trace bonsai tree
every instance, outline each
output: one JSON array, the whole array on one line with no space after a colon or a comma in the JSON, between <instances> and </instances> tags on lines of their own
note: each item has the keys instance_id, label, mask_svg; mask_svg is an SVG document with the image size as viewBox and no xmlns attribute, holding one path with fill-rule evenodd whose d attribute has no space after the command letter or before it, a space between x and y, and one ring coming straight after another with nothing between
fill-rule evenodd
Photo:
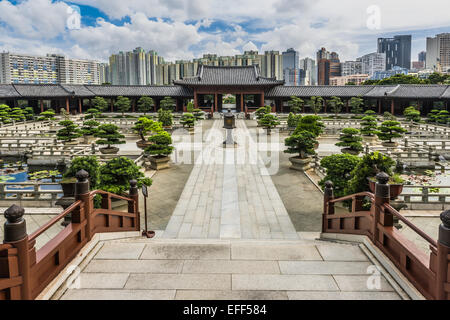
<instances>
[{"instance_id":1,"label":"bonsai tree","mask_svg":"<svg viewBox=\"0 0 450 320\"><path fill-rule=\"evenodd\" d=\"M266 106L264 107L258 108L255 112L256 117L257 121L258 121L264 117L266 115L271 113L271 108L270 106Z\"/></svg>"},{"instance_id":2,"label":"bonsai tree","mask_svg":"<svg viewBox=\"0 0 450 320\"><path fill-rule=\"evenodd\" d=\"M172 111L170 110L166 110L161 108L161 109L158 110L158 121L161 122L163 127L171 127L173 124L173 118Z\"/></svg>"},{"instance_id":3,"label":"bonsai tree","mask_svg":"<svg viewBox=\"0 0 450 320\"><path fill-rule=\"evenodd\" d=\"M322 121L321 123L321 118L320 116L312 115L308 115L301 118L295 131L294 134L296 134L302 131L308 131L312 133L315 137L317 137L321 134L322 134L325 126Z\"/></svg>"},{"instance_id":4,"label":"bonsai tree","mask_svg":"<svg viewBox=\"0 0 450 320\"><path fill-rule=\"evenodd\" d=\"M376 112L372 110L368 110L364 112L364 115L367 116L372 116L376 118Z\"/></svg>"},{"instance_id":5,"label":"bonsai tree","mask_svg":"<svg viewBox=\"0 0 450 320\"><path fill-rule=\"evenodd\" d=\"M104 165L100 167L100 178L99 189L120 195L125 194L130 188L129 181L135 179L138 183L138 187L140 187L144 184L151 187L152 181L150 178L146 178L137 165L131 160L126 157L118 157L109 161Z\"/></svg>"},{"instance_id":6,"label":"bonsai tree","mask_svg":"<svg viewBox=\"0 0 450 320\"><path fill-rule=\"evenodd\" d=\"M321 97L314 96L310 98L309 105L311 109L314 113L316 115L321 111L323 107L324 99Z\"/></svg>"},{"instance_id":7,"label":"bonsai tree","mask_svg":"<svg viewBox=\"0 0 450 320\"><path fill-rule=\"evenodd\" d=\"M117 107L118 112L120 112L122 113L122 117L124 117L124 113L130 110L131 105L130 102L129 98L123 97L124 96L119 96L116 101L115 104L116 109Z\"/></svg>"},{"instance_id":8,"label":"bonsai tree","mask_svg":"<svg viewBox=\"0 0 450 320\"><path fill-rule=\"evenodd\" d=\"M332 181L334 185L334 194L336 198L339 198L347 195L345 191L348 185L348 181L351 179L351 174L360 161L360 159L358 156L349 154L335 154L323 158L320 163L321 167L326 168L326 175L323 180L320 181L319 184L323 189L326 181Z\"/></svg>"},{"instance_id":9,"label":"bonsai tree","mask_svg":"<svg viewBox=\"0 0 450 320\"><path fill-rule=\"evenodd\" d=\"M83 125L81 129L81 132L83 136L95 136L95 135L98 131L98 127L100 124L100 123L94 120L88 120L83 122Z\"/></svg>"},{"instance_id":10,"label":"bonsai tree","mask_svg":"<svg viewBox=\"0 0 450 320\"><path fill-rule=\"evenodd\" d=\"M24 114L26 118L26 120L33 120L34 118L34 111L32 107L25 107L24 112Z\"/></svg>"},{"instance_id":11,"label":"bonsai tree","mask_svg":"<svg viewBox=\"0 0 450 320\"><path fill-rule=\"evenodd\" d=\"M82 136L82 132L74 122L70 120L66 120L59 122L60 123L58 124L64 127L58 131L57 134L58 139L67 142L71 142L75 139Z\"/></svg>"},{"instance_id":12,"label":"bonsai tree","mask_svg":"<svg viewBox=\"0 0 450 320\"><path fill-rule=\"evenodd\" d=\"M102 97L96 97L92 100L93 108L94 108L98 110L99 112L100 113L104 111L108 108L108 104L106 100Z\"/></svg>"},{"instance_id":13,"label":"bonsai tree","mask_svg":"<svg viewBox=\"0 0 450 320\"><path fill-rule=\"evenodd\" d=\"M392 169L395 165L395 161L379 152L374 152L363 156L360 162L356 166L354 170L350 173L351 178L348 182L348 186L345 192L347 194L354 194L356 193L370 191L368 178L374 177L378 172L384 172L391 176L393 174Z\"/></svg>"},{"instance_id":14,"label":"bonsai tree","mask_svg":"<svg viewBox=\"0 0 450 320\"><path fill-rule=\"evenodd\" d=\"M299 113L299 115L296 115L291 112L288 117L287 122L287 126L290 128L296 128L302 117Z\"/></svg>"},{"instance_id":15,"label":"bonsai tree","mask_svg":"<svg viewBox=\"0 0 450 320\"><path fill-rule=\"evenodd\" d=\"M195 124L196 120L195 116L191 113L184 113L181 118L180 121L180 122L183 126L184 127L192 128Z\"/></svg>"},{"instance_id":16,"label":"bonsai tree","mask_svg":"<svg viewBox=\"0 0 450 320\"><path fill-rule=\"evenodd\" d=\"M421 120L421 116L420 111L417 110L414 106L410 106L404 110L404 115L407 119L408 121L413 122L420 122Z\"/></svg>"},{"instance_id":17,"label":"bonsai tree","mask_svg":"<svg viewBox=\"0 0 450 320\"><path fill-rule=\"evenodd\" d=\"M270 114L266 114L266 115L259 120L258 119L258 124L263 127L267 129L267 133L270 134L271 129L275 128L276 126L280 124L280 122L277 116Z\"/></svg>"},{"instance_id":18,"label":"bonsai tree","mask_svg":"<svg viewBox=\"0 0 450 320\"><path fill-rule=\"evenodd\" d=\"M200 109L194 109L192 113L194 116L196 120L196 121L203 120L204 118L204 112Z\"/></svg>"},{"instance_id":19,"label":"bonsai tree","mask_svg":"<svg viewBox=\"0 0 450 320\"><path fill-rule=\"evenodd\" d=\"M426 116L428 117L427 122L430 123L436 123L438 120L438 115L440 111L436 109L434 109Z\"/></svg>"},{"instance_id":20,"label":"bonsai tree","mask_svg":"<svg viewBox=\"0 0 450 320\"><path fill-rule=\"evenodd\" d=\"M101 112L97 109L95 108L91 108L86 111L86 113L89 115L85 116L85 119L93 119L98 118L101 114Z\"/></svg>"},{"instance_id":21,"label":"bonsai tree","mask_svg":"<svg viewBox=\"0 0 450 320\"><path fill-rule=\"evenodd\" d=\"M40 113L40 116L38 120L43 121L48 120L46 121L50 121L55 119L55 111L53 109L49 109L45 111Z\"/></svg>"},{"instance_id":22,"label":"bonsai tree","mask_svg":"<svg viewBox=\"0 0 450 320\"><path fill-rule=\"evenodd\" d=\"M361 133L365 136L369 136L371 137L376 135L378 131L377 132L377 127L378 127L376 118L372 116L366 116L362 119L361 126Z\"/></svg>"},{"instance_id":23,"label":"bonsai tree","mask_svg":"<svg viewBox=\"0 0 450 320\"><path fill-rule=\"evenodd\" d=\"M100 139L96 141L96 144L101 145L106 145L106 149L112 150L113 149L112 145L123 144L125 143L125 141L120 139L126 138L125 137L125 136L119 133L119 129L116 125L110 124L103 124L98 127L98 131L96 135L94 136L100 138Z\"/></svg>"},{"instance_id":24,"label":"bonsai tree","mask_svg":"<svg viewBox=\"0 0 450 320\"><path fill-rule=\"evenodd\" d=\"M343 129L339 139L340 142L336 143L336 146L345 148L341 151L344 153L348 153L352 154L357 155L363 150L363 147L361 143L362 139L360 135L360 131L358 129L352 128L347 128Z\"/></svg>"},{"instance_id":25,"label":"bonsai tree","mask_svg":"<svg viewBox=\"0 0 450 320\"><path fill-rule=\"evenodd\" d=\"M442 124L447 124L450 118L449 113L448 111L444 110L441 110L437 116L437 123Z\"/></svg>"},{"instance_id":26,"label":"bonsai tree","mask_svg":"<svg viewBox=\"0 0 450 320\"><path fill-rule=\"evenodd\" d=\"M166 110L168 110L173 111L174 109L175 104L175 100L170 97L166 97L160 101L160 105L161 109Z\"/></svg>"},{"instance_id":27,"label":"bonsai tree","mask_svg":"<svg viewBox=\"0 0 450 320\"><path fill-rule=\"evenodd\" d=\"M16 121L25 121L26 119L26 117L23 110L20 108L16 107L11 110L10 119Z\"/></svg>"},{"instance_id":28,"label":"bonsai tree","mask_svg":"<svg viewBox=\"0 0 450 320\"><path fill-rule=\"evenodd\" d=\"M300 113L301 110L304 105L304 101L302 99L298 97L292 96L288 102L288 106L290 107L290 112L291 112L295 114Z\"/></svg>"},{"instance_id":29,"label":"bonsai tree","mask_svg":"<svg viewBox=\"0 0 450 320\"><path fill-rule=\"evenodd\" d=\"M138 119L138 120L132 128L133 131L137 133L140 137L142 141L146 141L146 140L145 136L150 133L153 132L157 133L163 131L161 122L157 122L147 118L148 117L142 117Z\"/></svg>"},{"instance_id":30,"label":"bonsai tree","mask_svg":"<svg viewBox=\"0 0 450 320\"><path fill-rule=\"evenodd\" d=\"M83 157L77 157L73 159L69 167L63 176L63 179L68 179L75 178L78 171L83 170L87 171L89 174L90 186L91 190L97 189L99 183L100 177L100 164L96 156L85 156Z\"/></svg>"},{"instance_id":31,"label":"bonsai tree","mask_svg":"<svg viewBox=\"0 0 450 320\"><path fill-rule=\"evenodd\" d=\"M5 124L10 122L10 117L11 109L8 105L4 104L0 104L0 118L1 122L5 123Z\"/></svg>"},{"instance_id":32,"label":"bonsai tree","mask_svg":"<svg viewBox=\"0 0 450 320\"><path fill-rule=\"evenodd\" d=\"M187 112L189 113L193 113L194 111L194 103L191 101L189 101L186 107Z\"/></svg>"},{"instance_id":33,"label":"bonsai tree","mask_svg":"<svg viewBox=\"0 0 450 320\"><path fill-rule=\"evenodd\" d=\"M146 152L152 156L159 157L163 157L167 156L171 154L173 150L172 144L172 140L171 136L168 132L164 131L160 131L160 132L150 137L149 141L153 143L145 149Z\"/></svg>"},{"instance_id":34,"label":"bonsai tree","mask_svg":"<svg viewBox=\"0 0 450 320\"><path fill-rule=\"evenodd\" d=\"M151 109L154 105L154 103L153 99L147 96L142 96L138 101L138 111L144 113L144 115L151 110Z\"/></svg>"},{"instance_id":35,"label":"bonsai tree","mask_svg":"<svg viewBox=\"0 0 450 320\"><path fill-rule=\"evenodd\" d=\"M389 121L384 121L379 128L378 127L379 131L377 134L380 139L380 140L385 141L392 143L392 139L395 138L400 138L404 135L403 134L407 132L407 130L401 127L400 126L400 122L391 120L387 120Z\"/></svg>"},{"instance_id":36,"label":"bonsai tree","mask_svg":"<svg viewBox=\"0 0 450 320\"><path fill-rule=\"evenodd\" d=\"M363 109L364 101L361 97L352 97L349 102L349 104L351 107L351 112L357 115L363 113Z\"/></svg>"},{"instance_id":37,"label":"bonsai tree","mask_svg":"<svg viewBox=\"0 0 450 320\"><path fill-rule=\"evenodd\" d=\"M396 121L398 119L395 116L388 112L384 112L383 117L384 120L392 120Z\"/></svg>"},{"instance_id":38,"label":"bonsai tree","mask_svg":"<svg viewBox=\"0 0 450 320\"><path fill-rule=\"evenodd\" d=\"M298 154L298 158L302 159L306 159L310 155L316 154L314 150L315 146L319 142L315 138L314 134L308 131L300 131L285 139L285 145L289 148L283 152L293 154Z\"/></svg>"},{"instance_id":39,"label":"bonsai tree","mask_svg":"<svg viewBox=\"0 0 450 320\"><path fill-rule=\"evenodd\" d=\"M344 104L340 98L338 97L332 97L328 102L332 111L335 115L335 118L337 118L339 113L342 111L342 108Z\"/></svg>"}]
</instances>

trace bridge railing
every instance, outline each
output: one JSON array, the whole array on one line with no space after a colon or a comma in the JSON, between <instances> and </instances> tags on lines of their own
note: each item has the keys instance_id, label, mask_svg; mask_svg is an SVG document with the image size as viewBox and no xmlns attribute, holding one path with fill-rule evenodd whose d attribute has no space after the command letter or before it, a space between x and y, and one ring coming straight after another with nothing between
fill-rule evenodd
<instances>
[{"instance_id":1,"label":"bridge railing","mask_svg":"<svg viewBox=\"0 0 450 320\"><path fill-rule=\"evenodd\" d=\"M76 196L75 202L71 206L30 235L27 234L25 220L23 219L24 209L14 205L5 212L6 221L4 229L4 244L0 246L0 300L28 300L35 299L56 276L65 268L85 245L97 233L132 231L140 230L137 181L132 181L129 195L125 197L102 191L95 191L89 192L89 184L87 172L83 170L77 173ZM69 214L72 215L70 224L37 251L35 247L36 239ZM128 201L128 208L127 212L116 211L112 209L111 201L116 200ZM95 208L93 199L97 196L101 197L101 208Z\"/></svg>"},{"instance_id":2,"label":"bridge railing","mask_svg":"<svg viewBox=\"0 0 450 320\"><path fill-rule=\"evenodd\" d=\"M437 242L404 217L390 205L390 187L388 183L389 178L386 174L382 173L377 176L375 194L366 192L335 199L333 193L333 183L328 181L325 185L324 206L322 233L331 233L365 235L370 239L372 243L384 253L402 273L421 293L426 299L450 300L450 210L445 212L441 216L442 224L439 229L439 238ZM394 226L394 215L416 234L429 244L430 254L428 255L409 240L399 231ZM339 214L336 205L342 202L352 203L348 213L341 207ZM364 209L366 202L370 203L370 210Z\"/></svg>"}]
</instances>

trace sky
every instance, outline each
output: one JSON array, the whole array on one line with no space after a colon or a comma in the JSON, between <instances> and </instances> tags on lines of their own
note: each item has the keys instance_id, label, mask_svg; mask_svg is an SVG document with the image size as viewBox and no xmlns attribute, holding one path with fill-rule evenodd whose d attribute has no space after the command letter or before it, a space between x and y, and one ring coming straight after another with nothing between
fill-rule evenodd
<instances>
[{"instance_id":1,"label":"sky","mask_svg":"<svg viewBox=\"0 0 450 320\"><path fill-rule=\"evenodd\" d=\"M426 49L426 38L444 32L450 32L450 21L447 16L450 11L450 1L446 0L339 0L126 0L79 0L69 1L35 0L0 0L0 51L40 55L51 53L64 54L71 58L92 59L106 62L111 54L120 51L130 51L137 47L156 51L168 61L197 58L206 53L214 53L220 55L235 55L247 50L275 50L284 51L289 48L297 49L302 57L315 57L315 53L322 47L338 52L342 61L353 60L364 54L375 52L377 38L411 33L413 38L412 61L417 60L417 54Z\"/></svg>"}]
</instances>

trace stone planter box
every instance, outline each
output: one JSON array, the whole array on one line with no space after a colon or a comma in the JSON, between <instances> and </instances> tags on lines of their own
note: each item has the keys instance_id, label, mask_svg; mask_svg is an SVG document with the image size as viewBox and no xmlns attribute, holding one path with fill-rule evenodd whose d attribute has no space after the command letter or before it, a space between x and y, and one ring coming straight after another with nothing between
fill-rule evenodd
<instances>
[{"instance_id":1,"label":"stone planter box","mask_svg":"<svg viewBox=\"0 0 450 320\"><path fill-rule=\"evenodd\" d=\"M113 147L109 148L100 148L100 152L103 154L117 154L119 152L119 148Z\"/></svg>"},{"instance_id":2,"label":"stone planter box","mask_svg":"<svg viewBox=\"0 0 450 320\"><path fill-rule=\"evenodd\" d=\"M149 156L148 159L150 163L150 168L154 170L161 170L166 169L170 167L169 165L170 157L166 156L162 157L157 157Z\"/></svg>"},{"instance_id":3,"label":"stone planter box","mask_svg":"<svg viewBox=\"0 0 450 320\"><path fill-rule=\"evenodd\" d=\"M398 143L396 142L382 142L382 145L386 147L397 147L398 145Z\"/></svg>"},{"instance_id":4,"label":"stone planter box","mask_svg":"<svg viewBox=\"0 0 450 320\"><path fill-rule=\"evenodd\" d=\"M398 196L402 193L404 186L403 184L389 184L390 188L390 200L394 200L398 198ZM375 194L376 183L377 182L370 179L368 179L369 181L369 188L373 194L374 192Z\"/></svg>"},{"instance_id":5,"label":"stone planter box","mask_svg":"<svg viewBox=\"0 0 450 320\"><path fill-rule=\"evenodd\" d=\"M137 147L141 149L144 149L153 144L152 142L148 141L141 140L136 142Z\"/></svg>"},{"instance_id":6,"label":"stone planter box","mask_svg":"<svg viewBox=\"0 0 450 320\"><path fill-rule=\"evenodd\" d=\"M298 157L291 157L289 159L292 165L291 165L290 169L300 171L306 171L310 169L311 168L310 164L312 160L312 158L310 157L303 159L302 159Z\"/></svg>"},{"instance_id":7,"label":"stone planter box","mask_svg":"<svg viewBox=\"0 0 450 320\"><path fill-rule=\"evenodd\" d=\"M378 137L376 136L365 136L363 135L362 137L364 142L367 143L371 144L372 145L377 143L378 139Z\"/></svg>"},{"instance_id":8,"label":"stone planter box","mask_svg":"<svg viewBox=\"0 0 450 320\"><path fill-rule=\"evenodd\" d=\"M90 135L86 136L84 136L83 139L83 143L85 144L89 144L93 143L96 139L94 136Z\"/></svg>"}]
</instances>

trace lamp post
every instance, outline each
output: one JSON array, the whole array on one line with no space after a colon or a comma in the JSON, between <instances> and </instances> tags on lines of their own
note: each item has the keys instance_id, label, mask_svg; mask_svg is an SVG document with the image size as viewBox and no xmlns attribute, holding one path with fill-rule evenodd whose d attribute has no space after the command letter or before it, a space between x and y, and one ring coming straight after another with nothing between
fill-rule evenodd
<instances>
[{"instance_id":1,"label":"lamp post","mask_svg":"<svg viewBox=\"0 0 450 320\"><path fill-rule=\"evenodd\" d=\"M231 113L231 109L228 109L228 112L224 114L224 128L226 129L227 133L226 139L223 143L224 147L232 146L236 146L236 143L233 138L232 131L235 127L236 129L235 122L235 116Z\"/></svg>"},{"instance_id":2,"label":"lamp post","mask_svg":"<svg viewBox=\"0 0 450 320\"><path fill-rule=\"evenodd\" d=\"M147 186L143 184L142 187L142 191L144 198L144 204L145 224L145 228L142 232L142 236L149 238L153 238L155 236L155 232L153 231L148 231L147 210L147 203L148 193Z\"/></svg>"}]
</instances>

